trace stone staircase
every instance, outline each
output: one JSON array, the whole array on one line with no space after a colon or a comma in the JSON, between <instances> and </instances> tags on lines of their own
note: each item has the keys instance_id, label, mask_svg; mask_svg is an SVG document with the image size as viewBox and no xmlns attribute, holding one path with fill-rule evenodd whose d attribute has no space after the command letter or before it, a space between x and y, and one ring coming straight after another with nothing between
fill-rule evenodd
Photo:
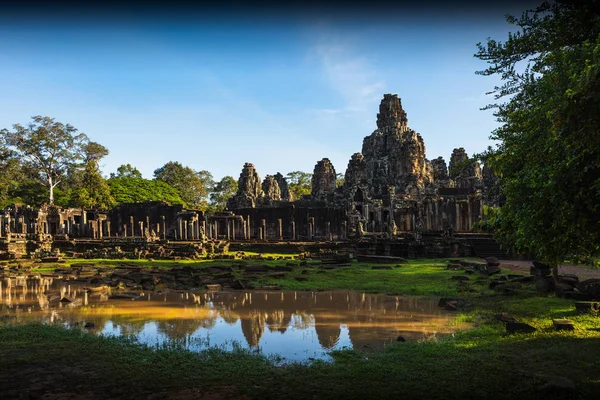
<instances>
[{"instance_id":1,"label":"stone staircase","mask_svg":"<svg viewBox=\"0 0 600 400\"><path fill-rule=\"evenodd\" d=\"M484 258L493 256L499 259L511 259L512 257L507 250L503 249L497 241L491 235L483 234L465 234L461 236L470 244L476 256L479 257Z\"/></svg>"}]
</instances>

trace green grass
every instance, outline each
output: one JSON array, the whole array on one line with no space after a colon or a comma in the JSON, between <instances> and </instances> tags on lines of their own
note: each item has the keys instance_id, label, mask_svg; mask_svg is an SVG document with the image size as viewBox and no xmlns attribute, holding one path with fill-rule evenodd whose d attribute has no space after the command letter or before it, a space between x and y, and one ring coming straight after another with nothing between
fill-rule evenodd
<instances>
[{"instance_id":1,"label":"green grass","mask_svg":"<svg viewBox=\"0 0 600 400\"><path fill-rule=\"evenodd\" d=\"M470 322L472 329L435 341L408 342L395 344L378 353L354 350L334 351L334 363L292 364L279 368L262 356L241 350L228 353L213 349L197 354L180 348L154 350L125 339L100 337L55 326L0 326L0 358L4 361L0 373L0 388L13 384L26 391L31 385L26 379L21 384L12 379L15 371L33 371L26 376L64 369L85 389L106 397L123 395L144 398L151 392L181 388L199 388L203 391L221 392L230 390L256 398L274 399L341 398L347 399L384 398L461 398L555 398L561 391L543 392L539 389L553 376L565 377L576 383L576 398L600 398L600 316L575 313L574 301L550 296L537 296L532 285L523 285L511 296L487 289L489 278L470 274L468 284L459 284L449 278L464 272L445 270L446 260L412 260L390 270L373 270L369 264L358 263L338 270L320 270L309 262L282 279L258 278L256 284L279 284L285 289L303 290L344 289L395 294L457 297L462 308L457 315L457 323ZM123 262L168 268L185 264L200 269L211 266L237 264L241 261L218 260L209 261L72 260L100 265L117 266ZM539 329L533 334L507 335L503 324L494 317L503 311ZM555 332L552 326L552 318L568 318L574 322L574 332ZM249 264L285 265L288 261L250 261ZM308 276L308 281L298 282L295 276ZM308 274L299 274L305 268Z\"/></svg>"}]
</instances>

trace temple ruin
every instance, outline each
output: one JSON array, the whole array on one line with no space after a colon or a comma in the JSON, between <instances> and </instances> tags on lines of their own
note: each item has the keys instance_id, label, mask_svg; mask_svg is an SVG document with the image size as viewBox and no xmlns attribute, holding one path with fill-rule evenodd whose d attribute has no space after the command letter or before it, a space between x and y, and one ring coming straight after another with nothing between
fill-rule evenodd
<instances>
[{"instance_id":1,"label":"temple ruin","mask_svg":"<svg viewBox=\"0 0 600 400\"><path fill-rule=\"evenodd\" d=\"M306 243L310 242L353 243L355 251L410 256L441 256L455 254L468 255L474 242L463 235L473 231L473 224L483 218L483 205L497 205L499 196L495 177L489 168L481 169L478 162L470 160L464 148L454 149L447 165L442 156L429 161L425 156L425 144L421 135L409 128L407 115L397 95L384 94L377 116L377 129L363 140L362 151L351 156L345 172L343 185L336 187L336 170L328 158L317 161L313 172L311 194L294 200L283 174L267 175L262 182L253 164L246 162L239 177L237 194L229 200L226 211L206 215L202 212L160 202L121 205L105 212L76 209L65 209L52 205L45 205L38 209L27 207L11 207L0 212L0 252L17 256L52 247L80 248L84 242L88 248L96 246L146 246L150 243L196 243L195 251L200 252L224 247L220 241L241 245L264 242Z\"/></svg>"}]
</instances>

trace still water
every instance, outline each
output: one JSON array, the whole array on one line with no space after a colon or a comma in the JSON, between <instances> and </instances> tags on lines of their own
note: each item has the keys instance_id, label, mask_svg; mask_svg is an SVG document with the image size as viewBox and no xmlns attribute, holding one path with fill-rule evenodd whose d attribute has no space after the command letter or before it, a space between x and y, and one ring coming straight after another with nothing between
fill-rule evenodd
<instances>
[{"instance_id":1,"label":"still water","mask_svg":"<svg viewBox=\"0 0 600 400\"><path fill-rule=\"evenodd\" d=\"M454 315L437 307L437 299L428 299L344 291L316 292L273 291L185 292L140 292L139 297L131 299L109 299L109 293L87 292L83 286L56 278L30 276L0 279L0 315L12 323L40 322L83 326L87 321L94 324L88 331L98 334L133 336L141 342L153 346L182 345L196 352L213 346L228 350L238 347L246 348L281 357L283 361L304 361L310 359L328 359L328 352L333 349L354 348L371 351L379 349L402 336L407 340L429 339L456 332L460 327L454 323ZM68 303L59 301L66 296L72 301Z\"/></svg>"}]
</instances>

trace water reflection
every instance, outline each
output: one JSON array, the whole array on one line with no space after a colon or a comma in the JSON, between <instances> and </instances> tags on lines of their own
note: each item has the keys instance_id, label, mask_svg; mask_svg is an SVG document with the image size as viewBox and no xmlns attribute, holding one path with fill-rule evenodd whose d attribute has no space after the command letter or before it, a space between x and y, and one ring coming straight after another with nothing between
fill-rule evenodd
<instances>
[{"instance_id":1,"label":"water reflection","mask_svg":"<svg viewBox=\"0 0 600 400\"><path fill-rule=\"evenodd\" d=\"M438 308L436 299L374 295L347 291L325 292L271 292L249 291L215 292L141 292L139 297L134 299L109 299L109 293L97 291L88 292L81 286L54 277L10 277L0 281L0 312L15 323L25 323L30 321L57 322L70 326L88 321L95 325L90 330L98 334L131 335L150 345L174 343L196 350L215 345L229 350L237 345L259 349L268 354L274 353L291 360L304 360L310 357L326 358L327 350L348 347L376 349L394 341L400 334L408 340L430 338L456 331L457 327L452 324L453 315Z\"/></svg>"}]
</instances>

